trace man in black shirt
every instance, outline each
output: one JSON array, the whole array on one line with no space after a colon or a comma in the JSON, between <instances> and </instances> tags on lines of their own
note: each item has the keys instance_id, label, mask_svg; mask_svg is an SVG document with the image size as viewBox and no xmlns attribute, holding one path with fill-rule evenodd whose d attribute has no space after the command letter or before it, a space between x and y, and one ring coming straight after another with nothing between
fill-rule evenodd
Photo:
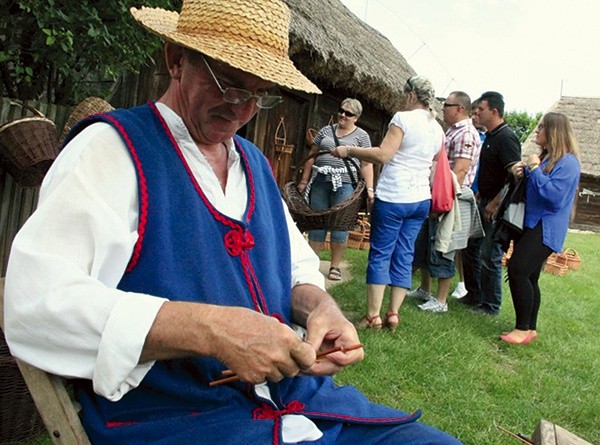
<instances>
[{"instance_id":1,"label":"man in black shirt","mask_svg":"<svg viewBox=\"0 0 600 445\"><path fill-rule=\"evenodd\" d=\"M502 95L496 92L485 92L478 100L476 112L480 123L488 129L485 141L481 150L478 181L478 206L485 233L484 238L470 240L467 248L463 252L463 264L467 296L460 301L477 307L478 312L493 315L499 314L502 297L502 247L492 239L493 219L500 203L500 192L504 183L512 173L510 168L521 159L521 144L514 132L503 119L504 109L504 101Z\"/></svg>"}]
</instances>

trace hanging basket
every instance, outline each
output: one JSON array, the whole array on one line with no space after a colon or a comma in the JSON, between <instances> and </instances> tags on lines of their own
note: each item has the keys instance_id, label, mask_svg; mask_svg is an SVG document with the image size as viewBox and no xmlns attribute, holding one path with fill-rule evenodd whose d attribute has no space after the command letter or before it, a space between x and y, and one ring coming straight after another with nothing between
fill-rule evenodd
<instances>
[{"instance_id":1,"label":"hanging basket","mask_svg":"<svg viewBox=\"0 0 600 445\"><path fill-rule=\"evenodd\" d=\"M88 97L81 102L75 107L64 125L59 139L62 143L69 132L79 121L91 115L101 113L112 111L114 109L106 100L96 97Z\"/></svg>"},{"instance_id":2,"label":"hanging basket","mask_svg":"<svg viewBox=\"0 0 600 445\"><path fill-rule=\"evenodd\" d=\"M24 104L18 104L33 112L37 116L20 118L9 122L0 127L0 162L5 169L14 179L18 184L28 187L36 187L40 185L47 171L59 152L59 143L54 122L47 118L40 112L34 108Z\"/></svg>"},{"instance_id":3,"label":"hanging basket","mask_svg":"<svg viewBox=\"0 0 600 445\"><path fill-rule=\"evenodd\" d=\"M316 211L310 208L303 196L298 190L295 183L289 182L285 185L282 191L282 195L299 230L304 231L319 229L336 230L349 230L355 226L357 222L357 216L363 202L366 189L364 180L359 180L350 198L334 206L322 211Z\"/></svg>"}]
</instances>

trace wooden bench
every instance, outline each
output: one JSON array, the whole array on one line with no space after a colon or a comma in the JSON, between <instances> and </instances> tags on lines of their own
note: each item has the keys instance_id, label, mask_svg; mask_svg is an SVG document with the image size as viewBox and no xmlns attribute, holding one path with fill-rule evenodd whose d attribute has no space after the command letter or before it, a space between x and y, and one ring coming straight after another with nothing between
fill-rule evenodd
<instances>
[{"instance_id":1,"label":"wooden bench","mask_svg":"<svg viewBox=\"0 0 600 445\"><path fill-rule=\"evenodd\" d=\"M561 427L545 420L541 420L532 436L532 443L535 445L592 445L592 444L576 436L572 433Z\"/></svg>"},{"instance_id":2,"label":"wooden bench","mask_svg":"<svg viewBox=\"0 0 600 445\"><path fill-rule=\"evenodd\" d=\"M67 391L64 378L47 373L16 358L15 360L28 388L48 433L54 444L71 445L91 445L80 421L77 410ZM4 278L0 278L0 328L4 331Z\"/></svg>"}]
</instances>

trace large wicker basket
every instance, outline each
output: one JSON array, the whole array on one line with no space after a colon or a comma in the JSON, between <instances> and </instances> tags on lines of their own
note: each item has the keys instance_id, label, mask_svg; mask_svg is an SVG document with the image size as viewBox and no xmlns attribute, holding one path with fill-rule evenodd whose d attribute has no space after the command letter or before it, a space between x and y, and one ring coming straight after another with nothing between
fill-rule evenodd
<instances>
[{"instance_id":1,"label":"large wicker basket","mask_svg":"<svg viewBox=\"0 0 600 445\"><path fill-rule=\"evenodd\" d=\"M300 231L305 231L318 229L335 230L349 230L355 226L357 222L357 215L363 203L366 189L364 180L359 180L351 197L341 203L322 211L316 211L311 208L298 190L296 184L292 182L285 183L282 193L283 198L286 203L295 222Z\"/></svg>"},{"instance_id":2,"label":"large wicker basket","mask_svg":"<svg viewBox=\"0 0 600 445\"><path fill-rule=\"evenodd\" d=\"M15 180L18 184L28 187L36 187L40 185L44 176L59 152L59 143L54 122L46 118L37 110L27 107L37 115L30 117L25 117L8 122L0 127L0 162L5 169Z\"/></svg>"}]
</instances>

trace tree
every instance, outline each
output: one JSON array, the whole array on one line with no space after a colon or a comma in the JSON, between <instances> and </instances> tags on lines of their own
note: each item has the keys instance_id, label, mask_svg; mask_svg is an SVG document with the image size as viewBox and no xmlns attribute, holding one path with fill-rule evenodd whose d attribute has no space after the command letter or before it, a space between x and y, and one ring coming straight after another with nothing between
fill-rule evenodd
<instances>
[{"instance_id":1,"label":"tree","mask_svg":"<svg viewBox=\"0 0 600 445\"><path fill-rule=\"evenodd\" d=\"M22 100L33 99L44 99L52 103L71 105L90 95L103 95L120 73L126 71L135 72L152 62L152 56L160 46L160 39L138 25L129 12L129 8L140 3L133 0L8 0L8 6L0 10L0 91L3 95ZM146 5L179 11L182 0L146 0Z\"/></svg>"},{"instance_id":2,"label":"tree","mask_svg":"<svg viewBox=\"0 0 600 445\"><path fill-rule=\"evenodd\" d=\"M504 114L504 119L515 132L521 143L525 142L530 133L535 129L542 116L541 112L531 116L525 112L512 111Z\"/></svg>"}]
</instances>

